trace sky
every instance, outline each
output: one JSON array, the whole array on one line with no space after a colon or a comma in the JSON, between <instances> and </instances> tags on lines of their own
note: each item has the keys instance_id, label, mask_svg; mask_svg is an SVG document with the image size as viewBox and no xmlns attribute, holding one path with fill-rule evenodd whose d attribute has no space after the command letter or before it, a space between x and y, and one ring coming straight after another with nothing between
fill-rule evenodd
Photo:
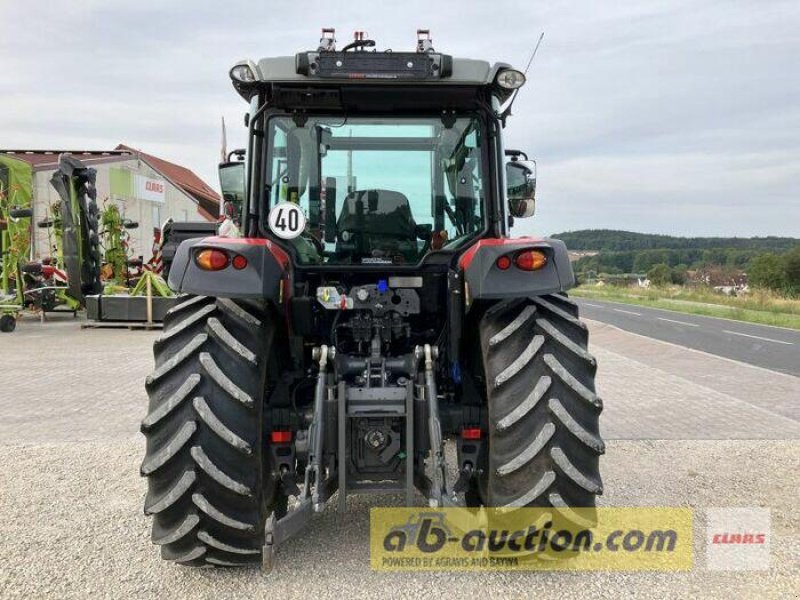
<instances>
[{"instance_id":1,"label":"sky","mask_svg":"<svg viewBox=\"0 0 800 600\"><path fill-rule=\"evenodd\" d=\"M336 27L340 48L357 29L367 31L379 49L414 49L417 28L431 28L436 51L524 67L541 31L545 37L506 129L506 146L523 149L538 161L537 216L516 225L514 234L543 234L587 228L609 228L678 235L800 235L800 2L776 0L563 2L558 0L494 1L450 1L244 2L83 0L79 2L0 0L0 148L111 149L121 142L191 168L215 188L221 141L220 121L225 116L229 149L246 145L243 115L247 106L229 85L228 70L238 59L292 54L316 48L320 27Z\"/></svg>"}]
</instances>

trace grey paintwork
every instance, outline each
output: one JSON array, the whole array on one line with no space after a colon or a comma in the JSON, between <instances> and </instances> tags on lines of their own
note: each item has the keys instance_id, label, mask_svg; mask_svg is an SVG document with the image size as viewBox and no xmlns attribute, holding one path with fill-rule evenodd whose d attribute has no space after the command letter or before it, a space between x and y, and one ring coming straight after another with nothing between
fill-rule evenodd
<instances>
[{"instance_id":1,"label":"grey paintwork","mask_svg":"<svg viewBox=\"0 0 800 600\"><path fill-rule=\"evenodd\" d=\"M458 58L453 58L452 75L440 79L428 80L432 85L440 85L445 83L482 85L492 83L498 70L502 68L511 68L507 63L498 63L491 65L488 61ZM256 77L259 81L268 82L306 82L320 79L296 74L296 56L262 58L257 65ZM395 84L410 83L406 80L388 80L370 80L366 83L373 84L378 83ZM365 80L351 79L342 79L342 82L353 84L364 84ZM252 69L253 63L248 61L242 61L236 64L249 64Z\"/></svg>"},{"instance_id":2,"label":"grey paintwork","mask_svg":"<svg viewBox=\"0 0 800 600\"><path fill-rule=\"evenodd\" d=\"M183 241L178 249L169 274L169 285L175 292L224 297L263 298L278 302L280 296L280 285L286 271L265 245L248 243L236 239L199 238ZM574 276L564 243L559 240L547 239L532 241L522 239L517 242L479 248L465 271L470 297L474 299L497 299L540 295L567 290L574 286ZM228 251L231 255L240 254L248 258L248 266L240 271L230 267L212 272L198 268L193 255L204 248L220 248ZM494 264L501 255L514 253L527 248L537 248L545 251L549 260L543 269L533 272L522 271L513 266L504 272Z\"/></svg>"},{"instance_id":3,"label":"grey paintwork","mask_svg":"<svg viewBox=\"0 0 800 600\"><path fill-rule=\"evenodd\" d=\"M179 246L169 274L169 286L176 292L222 297L251 298L265 298L276 302L280 297L280 284L285 272L266 245L244 243L236 239L224 240L217 238L200 238L183 241ZM248 265L244 269L238 270L230 266L219 271L205 271L196 265L193 254L203 248L218 248L226 250L232 255L239 254L247 257Z\"/></svg>"},{"instance_id":4,"label":"grey paintwork","mask_svg":"<svg viewBox=\"0 0 800 600\"><path fill-rule=\"evenodd\" d=\"M253 83L241 83L234 80L234 87L243 98L250 101L261 83L297 83L327 85L336 84L357 86L370 85L386 85L393 86L412 85L435 86L464 85L483 86L493 84L499 70L513 67L506 63L491 64L487 61L459 58L452 58L452 74L446 77L423 80L391 79L336 79L302 75L297 73L296 55L262 58L257 64L250 60L239 61L233 66L248 65L254 73L257 80ZM502 96L508 96L510 91Z\"/></svg>"},{"instance_id":5,"label":"grey paintwork","mask_svg":"<svg viewBox=\"0 0 800 600\"><path fill-rule=\"evenodd\" d=\"M574 286L575 280L565 244L559 240L545 238L537 241L529 241L522 239L515 243L508 243L501 245L480 247L465 271L466 282L469 286L469 293L472 299L496 299L534 296L568 290ZM500 270L495 263L500 256L513 253L526 248L542 249L548 257L547 265L539 271L530 272L521 270L512 265L508 270Z\"/></svg>"}]
</instances>

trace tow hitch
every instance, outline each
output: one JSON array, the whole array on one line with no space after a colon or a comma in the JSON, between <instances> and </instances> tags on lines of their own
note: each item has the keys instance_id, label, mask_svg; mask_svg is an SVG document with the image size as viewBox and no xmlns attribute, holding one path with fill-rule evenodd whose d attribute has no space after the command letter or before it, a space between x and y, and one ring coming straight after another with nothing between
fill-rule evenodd
<instances>
[{"instance_id":1,"label":"tow hitch","mask_svg":"<svg viewBox=\"0 0 800 600\"><path fill-rule=\"evenodd\" d=\"M417 484L426 493L430 507L457 505L455 490L448 491L443 440L435 376L435 362L438 356L438 348L427 344L415 348L413 353L399 360L380 358L378 370L374 361L340 356L337 365L338 374L329 373L329 367L336 357L335 349L325 346L314 348L313 358L318 367L313 411L309 432L308 463L303 487L293 508L282 518L276 519L274 514L266 521L262 559L262 571L271 572L276 548L301 531L323 507L335 489L339 491L339 511L345 511L347 494L404 493L407 505L412 507ZM353 472L353 436L360 436L354 442L375 451L378 459L388 463L388 458L397 455L405 462L397 474L386 473L380 481L375 474ZM421 402L426 407L428 436L430 441L430 480L415 472L415 459L419 454L414 445L415 433L415 404ZM404 370L401 387L380 385L363 387L348 384L335 377L364 368L369 383L370 369L384 374L375 381L385 384L387 370ZM328 400L336 404L337 445L335 449L324 447L327 427L332 426L325 407ZM356 427L367 423L394 422L393 427ZM336 452L335 473L331 473L326 457ZM465 472L461 478L471 476L471 472Z\"/></svg>"}]
</instances>

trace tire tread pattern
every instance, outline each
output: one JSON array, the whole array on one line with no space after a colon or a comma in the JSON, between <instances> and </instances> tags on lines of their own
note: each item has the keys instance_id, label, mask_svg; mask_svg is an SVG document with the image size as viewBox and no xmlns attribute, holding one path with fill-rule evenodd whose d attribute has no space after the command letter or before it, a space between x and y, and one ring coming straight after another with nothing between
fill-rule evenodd
<instances>
[{"instance_id":1,"label":"tire tread pattern","mask_svg":"<svg viewBox=\"0 0 800 600\"><path fill-rule=\"evenodd\" d=\"M488 462L483 484L485 503L492 506L520 507L525 506L552 508L563 518L583 525L585 520L569 507L594 508L597 495L603 493L598 461L605 448L599 432L599 417L603 404L595 390L596 359L587 351L588 329L578 318L578 306L564 295L557 294L516 301L501 301L486 311L480 323L480 339L490 421Z\"/></svg>"},{"instance_id":2,"label":"tire tread pattern","mask_svg":"<svg viewBox=\"0 0 800 600\"><path fill-rule=\"evenodd\" d=\"M274 335L272 314L265 305L252 301L193 296L181 298L165 317L163 334L154 344L155 368L146 381L150 408L140 427L146 438L146 452L141 471L149 480L144 512L153 517L152 541L160 546L163 559L190 566L239 566L260 561L265 521L278 502L277 486L269 470L264 468L267 454L261 432L266 366Z\"/></svg>"}]
</instances>

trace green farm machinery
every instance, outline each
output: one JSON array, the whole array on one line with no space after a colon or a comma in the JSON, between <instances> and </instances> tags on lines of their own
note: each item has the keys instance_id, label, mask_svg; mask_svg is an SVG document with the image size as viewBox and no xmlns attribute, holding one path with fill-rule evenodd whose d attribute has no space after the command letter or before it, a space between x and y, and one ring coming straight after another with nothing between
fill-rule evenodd
<instances>
[{"instance_id":1,"label":"green farm machinery","mask_svg":"<svg viewBox=\"0 0 800 600\"><path fill-rule=\"evenodd\" d=\"M2 265L0 269L0 332L10 332L15 329L17 319L25 304L22 265L28 258L30 245L31 194L31 168L25 163L16 159L0 156L0 251L2 258Z\"/></svg>"},{"instance_id":2,"label":"green farm machinery","mask_svg":"<svg viewBox=\"0 0 800 600\"><path fill-rule=\"evenodd\" d=\"M135 310L131 316L131 305L145 305L145 295L156 298L156 321L168 308L172 294L159 276L145 268L141 259L131 260L128 254L129 232L139 224L124 217L117 204L106 202L101 213L97 205L96 171L69 155L62 155L50 182L60 197L35 224L47 232L48 256L31 261L31 222L33 215L32 170L26 162L0 155L0 247L2 251L2 270L0 274L0 331L12 332L23 309L30 308L42 314L65 310L74 313L86 305L90 318L99 318L100 299L105 298L109 317L115 320L135 320L148 314L152 317L152 310Z\"/></svg>"}]
</instances>

